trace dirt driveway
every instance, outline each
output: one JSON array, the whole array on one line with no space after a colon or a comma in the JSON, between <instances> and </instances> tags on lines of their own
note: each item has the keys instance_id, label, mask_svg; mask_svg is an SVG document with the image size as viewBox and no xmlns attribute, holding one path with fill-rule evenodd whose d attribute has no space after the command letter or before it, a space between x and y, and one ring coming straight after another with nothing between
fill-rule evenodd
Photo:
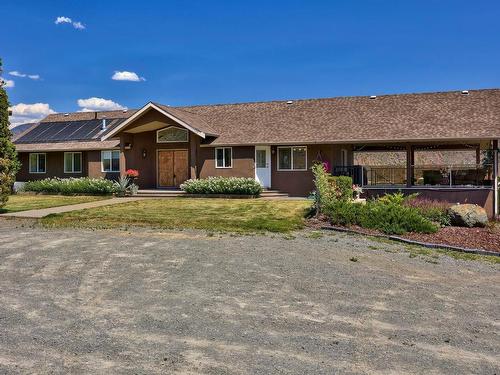
<instances>
[{"instance_id":1,"label":"dirt driveway","mask_svg":"<svg viewBox=\"0 0 500 375\"><path fill-rule=\"evenodd\" d=\"M380 243L361 237L330 233L320 237L307 231L298 233L294 237L213 235L202 232L105 231L53 230L15 226L13 221L0 221L0 373L185 374L341 374L366 373L395 374L500 374L500 267L486 262L456 260L449 257L410 257L403 245Z\"/></svg>"}]
</instances>

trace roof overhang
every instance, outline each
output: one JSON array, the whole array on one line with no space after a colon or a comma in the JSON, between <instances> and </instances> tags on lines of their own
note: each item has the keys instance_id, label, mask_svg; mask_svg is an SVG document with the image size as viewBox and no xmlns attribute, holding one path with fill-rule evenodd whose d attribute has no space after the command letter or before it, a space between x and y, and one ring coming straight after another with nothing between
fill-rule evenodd
<instances>
[{"instance_id":1,"label":"roof overhang","mask_svg":"<svg viewBox=\"0 0 500 375\"><path fill-rule=\"evenodd\" d=\"M114 136L124 129L151 109L155 110L180 125L204 139L207 135L202 131L195 128L189 124L175 116L169 113L163 109L151 102L150 102L144 106L133 115L119 125L101 138L102 141L106 140Z\"/></svg>"}]
</instances>

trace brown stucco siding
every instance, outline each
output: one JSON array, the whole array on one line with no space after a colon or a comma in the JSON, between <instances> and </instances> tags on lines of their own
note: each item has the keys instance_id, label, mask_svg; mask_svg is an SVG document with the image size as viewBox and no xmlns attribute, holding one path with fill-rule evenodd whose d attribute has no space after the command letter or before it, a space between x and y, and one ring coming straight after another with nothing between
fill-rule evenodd
<instances>
[{"instance_id":1,"label":"brown stucco siding","mask_svg":"<svg viewBox=\"0 0 500 375\"><path fill-rule=\"evenodd\" d=\"M64 152L46 152L46 173L29 173L29 152L19 152L18 156L21 163L21 168L16 177L16 180L21 182L33 180L39 180L51 177L67 178L72 177L80 177L87 176L88 171L87 160L87 152L82 152L82 173L64 173Z\"/></svg>"},{"instance_id":2,"label":"brown stucco siding","mask_svg":"<svg viewBox=\"0 0 500 375\"><path fill-rule=\"evenodd\" d=\"M341 149L344 148L348 151L348 164L352 164L352 148L348 145L343 146L337 145L306 145L307 149L307 170L303 171L296 171L292 170L282 171L278 170L278 146L272 146L271 161L272 168L271 175L271 188L289 193L292 196L306 196L314 189L313 178L311 167L315 161L327 161L331 167L341 164ZM299 144L294 146L303 146Z\"/></svg>"},{"instance_id":3,"label":"brown stucco siding","mask_svg":"<svg viewBox=\"0 0 500 375\"><path fill-rule=\"evenodd\" d=\"M119 178L120 172L102 172L101 155L101 150L87 151L88 177L95 178L105 178L115 180Z\"/></svg>"},{"instance_id":4,"label":"brown stucco siding","mask_svg":"<svg viewBox=\"0 0 500 375\"><path fill-rule=\"evenodd\" d=\"M435 189L427 188L423 189L413 188L394 189L386 188L364 188L364 193L368 199L370 198L393 193L400 191L407 195L411 194L418 193L420 197L453 203L466 203L475 204L484 207L489 217L492 218L494 213L493 208L494 194L493 190L485 188L433 188Z\"/></svg>"},{"instance_id":5,"label":"brown stucco siding","mask_svg":"<svg viewBox=\"0 0 500 375\"><path fill-rule=\"evenodd\" d=\"M199 169L199 178L205 178L213 176L232 177L240 177L255 178L255 172L254 162L255 154L255 146L236 146L232 148L232 155L233 159L232 164L232 168L215 168L215 148L209 147L201 147L199 150L199 157L198 161Z\"/></svg>"}]
</instances>

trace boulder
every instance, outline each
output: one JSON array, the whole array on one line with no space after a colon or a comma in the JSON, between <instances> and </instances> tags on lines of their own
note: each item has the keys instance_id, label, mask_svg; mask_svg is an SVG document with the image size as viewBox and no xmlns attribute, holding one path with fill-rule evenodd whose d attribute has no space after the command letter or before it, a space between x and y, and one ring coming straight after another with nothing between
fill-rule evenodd
<instances>
[{"instance_id":1,"label":"boulder","mask_svg":"<svg viewBox=\"0 0 500 375\"><path fill-rule=\"evenodd\" d=\"M450 207L449 211L451 223L453 225L465 227L485 227L488 222L488 217L485 209L477 205L471 204L457 204Z\"/></svg>"}]
</instances>

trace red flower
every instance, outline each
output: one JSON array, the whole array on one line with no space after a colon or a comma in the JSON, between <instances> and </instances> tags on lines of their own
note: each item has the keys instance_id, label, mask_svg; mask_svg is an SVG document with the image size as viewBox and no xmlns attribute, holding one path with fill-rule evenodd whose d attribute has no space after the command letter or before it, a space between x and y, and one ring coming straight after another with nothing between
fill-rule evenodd
<instances>
[{"instance_id":1,"label":"red flower","mask_svg":"<svg viewBox=\"0 0 500 375\"><path fill-rule=\"evenodd\" d=\"M125 172L127 177L132 178L136 178L140 175L139 174L138 170L133 169L129 169Z\"/></svg>"}]
</instances>

